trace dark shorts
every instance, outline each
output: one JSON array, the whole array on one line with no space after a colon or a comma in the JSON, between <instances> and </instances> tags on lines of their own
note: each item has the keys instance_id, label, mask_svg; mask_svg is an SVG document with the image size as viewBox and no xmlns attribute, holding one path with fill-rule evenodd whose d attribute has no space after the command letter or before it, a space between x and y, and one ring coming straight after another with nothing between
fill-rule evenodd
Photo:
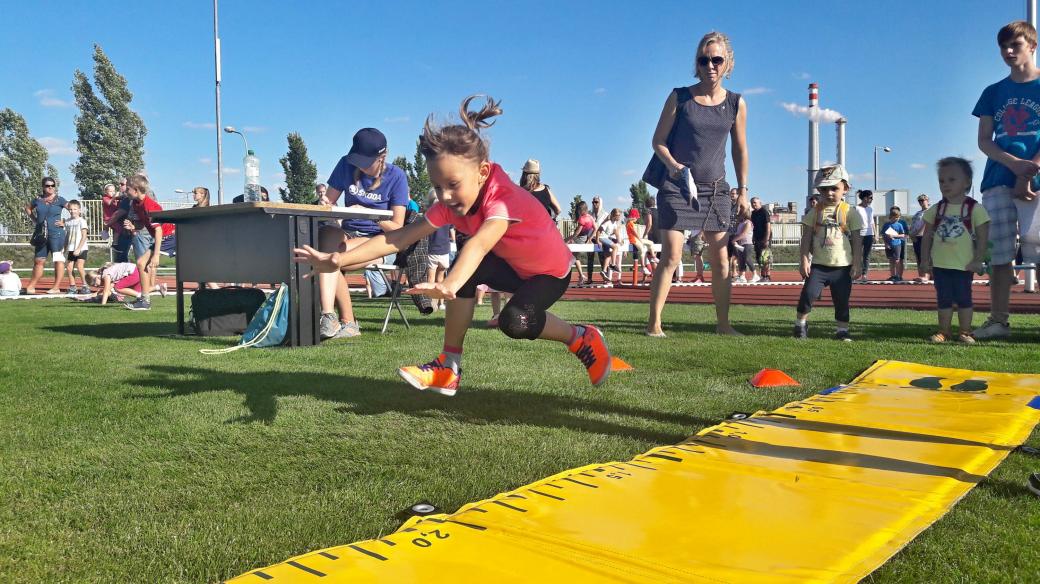
<instances>
[{"instance_id":1,"label":"dark shorts","mask_svg":"<svg viewBox=\"0 0 1040 584\"><path fill-rule=\"evenodd\" d=\"M539 275L523 280L506 261L489 252L469 280L457 291L456 296L460 298L475 298L477 286L483 284L496 291L511 293L512 297L503 309L499 322L500 329L511 337L533 339L538 337L544 328L547 309L553 305L567 291L571 278L570 271L563 279L547 275Z\"/></svg>"},{"instance_id":2,"label":"dark shorts","mask_svg":"<svg viewBox=\"0 0 1040 584\"><path fill-rule=\"evenodd\" d=\"M79 254L72 252L67 253L67 258L68 262L73 263L79 260L87 261L88 257L89 248L85 247Z\"/></svg>"},{"instance_id":3,"label":"dark shorts","mask_svg":"<svg viewBox=\"0 0 1040 584\"><path fill-rule=\"evenodd\" d=\"M950 309L955 306L962 309L972 308L973 304L971 287L973 279L973 274L967 271L933 267L933 277L937 300L937 308L941 310Z\"/></svg>"},{"instance_id":4,"label":"dark shorts","mask_svg":"<svg viewBox=\"0 0 1040 584\"><path fill-rule=\"evenodd\" d=\"M835 311L835 321L848 323L850 319L849 302L852 288L851 271L851 266L837 267L832 267L813 264L808 278L803 286L797 308L798 313L805 314L811 312L813 303L820 297L825 286L831 288L831 296Z\"/></svg>"},{"instance_id":5,"label":"dark shorts","mask_svg":"<svg viewBox=\"0 0 1040 584\"><path fill-rule=\"evenodd\" d=\"M129 252L132 240L133 239L131 235L125 232L118 232L115 235L112 247L113 261L117 263L127 262L129 257Z\"/></svg>"},{"instance_id":6,"label":"dark shorts","mask_svg":"<svg viewBox=\"0 0 1040 584\"><path fill-rule=\"evenodd\" d=\"M46 259L49 253L60 252L64 252L66 237L66 229L58 229L51 227L48 231L48 235L47 242L43 245L34 248L34 257L37 259Z\"/></svg>"},{"instance_id":7,"label":"dark shorts","mask_svg":"<svg viewBox=\"0 0 1040 584\"><path fill-rule=\"evenodd\" d=\"M682 231L689 230L701 230L711 232L726 232L730 224L732 201L729 194L730 185L724 180L703 183L697 182L700 209L695 212L682 193L678 181L668 178L656 196L661 229Z\"/></svg>"},{"instance_id":8,"label":"dark shorts","mask_svg":"<svg viewBox=\"0 0 1040 584\"><path fill-rule=\"evenodd\" d=\"M889 260L896 261L900 261L905 259L905 245L891 246L885 246L886 256Z\"/></svg>"}]
</instances>

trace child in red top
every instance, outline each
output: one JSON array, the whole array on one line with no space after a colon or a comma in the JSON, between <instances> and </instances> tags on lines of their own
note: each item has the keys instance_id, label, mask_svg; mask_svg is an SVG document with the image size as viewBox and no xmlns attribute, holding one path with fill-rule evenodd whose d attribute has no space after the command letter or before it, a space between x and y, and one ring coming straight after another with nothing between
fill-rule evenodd
<instances>
[{"instance_id":1,"label":"child in red top","mask_svg":"<svg viewBox=\"0 0 1040 584\"><path fill-rule=\"evenodd\" d=\"M459 387L464 337L473 319L476 287L481 284L514 294L499 316L499 327L508 337L520 339L548 339L562 342L582 361L594 386L602 384L610 374L611 358L600 330L590 325L571 325L546 311L568 289L572 256L553 221L534 197L511 181L500 166L489 161L487 146L479 131L491 125L484 121L502 112L491 98L479 112L470 112L467 108L476 95L463 101L460 111L463 123L436 128L428 118L419 142L438 200L427 212L425 221L414 222L401 229L378 235L347 252L323 253L308 247L294 250L297 262L310 263L321 272L334 272L342 266L361 263L405 249L444 225L452 224L459 233L470 236L443 282L418 284L413 291L448 301L443 352L427 364L399 368L399 375L414 387L452 397Z\"/></svg>"},{"instance_id":2,"label":"child in red top","mask_svg":"<svg viewBox=\"0 0 1040 584\"><path fill-rule=\"evenodd\" d=\"M144 174L136 174L128 179L127 193L132 202L130 214L123 224L126 233L132 234L132 244L136 257L136 263L141 276L141 283L144 290L150 290L154 287L160 256L160 248L164 233L163 226L152 219L152 214L162 211L162 207L147 195L149 191L149 181ZM125 306L132 310L150 310L149 294L145 294L136 301Z\"/></svg>"}]
</instances>

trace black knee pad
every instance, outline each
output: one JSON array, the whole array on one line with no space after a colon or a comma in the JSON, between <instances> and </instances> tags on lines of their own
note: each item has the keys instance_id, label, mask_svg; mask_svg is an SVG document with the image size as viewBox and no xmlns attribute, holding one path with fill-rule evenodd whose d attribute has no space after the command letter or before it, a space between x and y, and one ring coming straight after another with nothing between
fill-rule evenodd
<instances>
[{"instance_id":1,"label":"black knee pad","mask_svg":"<svg viewBox=\"0 0 1040 584\"><path fill-rule=\"evenodd\" d=\"M499 316L499 329L510 338L535 340L539 337L544 328L546 319L545 312L537 309L534 305L518 306L511 303L504 308Z\"/></svg>"}]
</instances>

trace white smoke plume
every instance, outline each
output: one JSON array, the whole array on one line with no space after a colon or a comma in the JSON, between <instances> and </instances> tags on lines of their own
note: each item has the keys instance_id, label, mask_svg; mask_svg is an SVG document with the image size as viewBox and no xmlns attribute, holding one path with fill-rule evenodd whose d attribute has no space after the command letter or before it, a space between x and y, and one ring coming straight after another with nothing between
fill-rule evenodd
<instances>
[{"instance_id":1,"label":"white smoke plume","mask_svg":"<svg viewBox=\"0 0 1040 584\"><path fill-rule=\"evenodd\" d=\"M782 101L781 106L787 111L794 115L811 119L818 122L833 123L844 116L840 112L830 109L815 107L817 108L810 108L806 106Z\"/></svg>"}]
</instances>

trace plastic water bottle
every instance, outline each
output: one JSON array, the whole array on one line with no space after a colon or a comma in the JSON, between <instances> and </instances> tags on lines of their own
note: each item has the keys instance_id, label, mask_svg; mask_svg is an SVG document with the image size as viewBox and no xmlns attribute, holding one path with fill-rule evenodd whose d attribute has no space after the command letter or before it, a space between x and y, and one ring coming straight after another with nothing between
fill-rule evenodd
<instances>
[{"instance_id":1,"label":"plastic water bottle","mask_svg":"<svg viewBox=\"0 0 1040 584\"><path fill-rule=\"evenodd\" d=\"M249 150L243 161L245 178L244 193L244 202L261 202L260 181L260 161L255 155L253 150Z\"/></svg>"}]
</instances>

